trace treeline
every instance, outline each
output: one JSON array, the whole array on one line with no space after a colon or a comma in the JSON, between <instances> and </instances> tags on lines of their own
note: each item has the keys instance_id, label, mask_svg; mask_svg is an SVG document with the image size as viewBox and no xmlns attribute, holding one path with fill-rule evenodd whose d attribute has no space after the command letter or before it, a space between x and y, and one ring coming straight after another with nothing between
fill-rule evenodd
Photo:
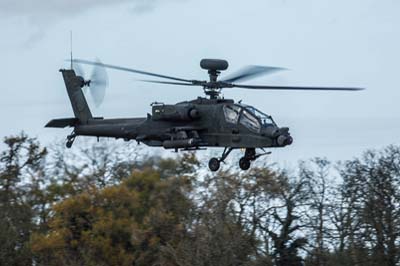
<instances>
[{"instance_id":1,"label":"treeline","mask_svg":"<svg viewBox=\"0 0 400 266\"><path fill-rule=\"evenodd\" d=\"M269 166L258 166L246 172L227 167L215 174L205 171L205 166L191 153L184 153L175 159L144 155L136 146L110 146L101 142L66 151L58 145L51 148L44 147L35 139L22 134L5 138L0 158L0 265L167 265L175 266L244 265L248 266L267 265L394 265L399 265L400 253L400 146L390 146L379 151L366 151L362 157L335 164L320 158L300 163L296 170L284 170Z\"/></svg>"}]
</instances>

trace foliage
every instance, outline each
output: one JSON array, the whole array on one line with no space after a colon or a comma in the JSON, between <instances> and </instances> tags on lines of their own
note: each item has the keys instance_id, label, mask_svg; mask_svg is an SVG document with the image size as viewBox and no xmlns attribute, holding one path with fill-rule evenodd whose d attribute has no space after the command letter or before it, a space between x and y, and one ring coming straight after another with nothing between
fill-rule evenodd
<instances>
[{"instance_id":1,"label":"foliage","mask_svg":"<svg viewBox=\"0 0 400 266\"><path fill-rule=\"evenodd\" d=\"M4 149L0 155L0 265L185 265L241 265L246 266L271 265L399 265L400 256L400 147L390 146L378 151L366 151L362 157L334 164L323 158L302 162L296 170L291 172L271 166L260 166L243 173L233 168L212 174L202 170L202 166L193 153L185 153L174 158L163 158L140 153L137 146L114 146L104 143L88 143L79 149L45 148L35 139L22 134L4 138Z\"/></svg>"}]
</instances>

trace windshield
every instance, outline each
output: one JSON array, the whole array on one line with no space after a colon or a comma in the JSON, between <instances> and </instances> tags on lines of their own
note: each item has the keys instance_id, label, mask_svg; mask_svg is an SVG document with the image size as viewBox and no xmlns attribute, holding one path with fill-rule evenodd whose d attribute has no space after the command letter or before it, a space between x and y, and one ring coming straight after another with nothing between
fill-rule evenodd
<instances>
[{"instance_id":1,"label":"windshield","mask_svg":"<svg viewBox=\"0 0 400 266\"><path fill-rule=\"evenodd\" d=\"M230 123L236 124L238 120L240 112L242 108L238 106L234 105L225 105L223 108L224 113L226 121Z\"/></svg>"},{"instance_id":2,"label":"windshield","mask_svg":"<svg viewBox=\"0 0 400 266\"><path fill-rule=\"evenodd\" d=\"M250 112L245 109L243 109L240 119L240 123L249 129L255 132L259 132L261 127L260 124L259 120Z\"/></svg>"},{"instance_id":3,"label":"windshield","mask_svg":"<svg viewBox=\"0 0 400 266\"><path fill-rule=\"evenodd\" d=\"M233 124L239 123L243 125L252 131L256 132L260 132L261 127L265 127L271 125L276 125L272 118L268 115L251 106L245 105L235 105L229 104L223 106L223 110L226 121Z\"/></svg>"},{"instance_id":4,"label":"windshield","mask_svg":"<svg viewBox=\"0 0 400 266\"><path fill-rule=\"evenodd\" d=\"M268 115L260 111L252 106L247 105L243 105L244 107L254 115L261 121L262 125L266 126L267 125L276 125L271 116Z\"/></svg>"}]
</instances>

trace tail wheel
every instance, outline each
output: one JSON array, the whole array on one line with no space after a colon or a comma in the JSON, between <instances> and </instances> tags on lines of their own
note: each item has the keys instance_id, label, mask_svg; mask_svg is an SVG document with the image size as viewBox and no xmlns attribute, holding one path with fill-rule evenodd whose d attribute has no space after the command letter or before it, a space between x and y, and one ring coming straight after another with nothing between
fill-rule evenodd
<instances>
[{"instance_id":1,"label":"tail wheel","mask_svg":"<svg viewBox=\"0 0 400 266\"><path fill-rule=\"evenodd\" d=\"M239 161L239 165L242 170L248 170L250 167L250 160L245 157L242 157Z\"/></svg>"},{"instance_id":2,"label":"tail wheel","mask_svg":"<svg viewBox=\"0 0 400 266\"><path fill-rule=\"evenodd\" d=\"M67 139L66 146L68 149L71 148L76 137L76 135L73 131L71 134L67 136Z\"/></svg>"},{"instance_id":3,"label":"tail wheel","mask_svg":"<svg viewBox=\"0 0 400 266\"><path fill-rule=\"evenodd\" d=\"M218 170L219 170L220 166L220 161L216 158L214 157L210 159L208 165L210 170L214 172Z\"/></svg>"},{"instance_id":4,"label":"tail wheel","mask_svg":"<svg viewBox=\"0 0 400 266\"><path fill-rule=\"evenodd\" d=\"M67 141L66 144L66 146L68 149L72 147L73 143L72 141Z\"/></svg>"}]
</instances>

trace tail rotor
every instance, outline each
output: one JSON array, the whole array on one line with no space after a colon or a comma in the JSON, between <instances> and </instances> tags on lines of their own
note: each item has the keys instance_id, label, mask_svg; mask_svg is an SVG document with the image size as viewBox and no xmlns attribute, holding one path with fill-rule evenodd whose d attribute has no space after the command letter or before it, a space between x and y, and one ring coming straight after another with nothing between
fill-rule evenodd
<instances>
[{"instance_id":1,"label":"tail rotor","mask_svg":"<svg viewBox=\"0 0 400 266\"><path fill-rule=\"evenodd\" d=\"M86 95L90 92L91 97L96 107L99 107L102 103L105 97L106 89L108 85L108 76L104 66L99 59L96 59L96 63L93 68L90 78L87 80L84 72L79 64L74 64L74 69L77 75L82 77L84 79L82 89L85 95Z\"/></svg>"}]
</instances>

